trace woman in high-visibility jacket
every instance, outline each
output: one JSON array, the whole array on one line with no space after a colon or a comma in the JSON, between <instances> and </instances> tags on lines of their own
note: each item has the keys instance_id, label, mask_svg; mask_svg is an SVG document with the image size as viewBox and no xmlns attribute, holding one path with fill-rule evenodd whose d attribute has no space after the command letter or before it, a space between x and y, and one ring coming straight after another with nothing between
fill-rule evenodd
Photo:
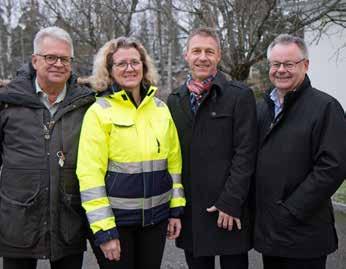
<instances>
[{"instance_id":1,"label":"woman in high-visibility jacket","mask_svg":"<svg viewBox=\"0 0 346 269\"><path fill-rule=\"evenodd\" d=\"M150 58L142 44L131 38L120 37L107 42L96 55L90 83L95 90L99 92L97 100L89 109L84 117L79 145L77 168L82 201L93 235L91 240L100 268L123 268L130 269L141 268L160 269L166 236L171 240L179 236L181 225L179 217L183 212L185 201L181 177L181 154L177 132L169 111L165 104L154 96L157 88L153 86L156 82L157 74Z\"/></svg>"}]
</instances>

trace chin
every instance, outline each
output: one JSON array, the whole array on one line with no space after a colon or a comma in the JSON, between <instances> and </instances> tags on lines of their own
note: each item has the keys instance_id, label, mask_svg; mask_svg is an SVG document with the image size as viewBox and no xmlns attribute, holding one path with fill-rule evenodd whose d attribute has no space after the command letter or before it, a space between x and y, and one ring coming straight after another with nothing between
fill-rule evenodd
<instances>
[{"instance_id":1,"label":"chin","mask_svg":"<svg viewBox=\"0 0 346 269\"><path fill-rule=\"evenodd\" d=\"M204 73L200 74L196 74L195 78L198 80L202 80L200 81L204 80L210 76L211 75L207 73Z\"/></svg>"}]
</instances>

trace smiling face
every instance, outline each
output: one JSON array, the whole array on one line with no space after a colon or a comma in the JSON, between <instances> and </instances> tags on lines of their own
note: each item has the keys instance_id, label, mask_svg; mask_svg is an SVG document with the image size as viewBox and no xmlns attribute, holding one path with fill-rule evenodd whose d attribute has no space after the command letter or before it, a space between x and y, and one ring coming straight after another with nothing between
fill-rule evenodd
<instances>
[{"instance_id":1,"label":"smiling face","mask_svg":"<svg viewBox=\"0 0 346 269\"><path fill-rule=\"evenodd\" d=\"M70 45L64 41L49 37L45 37L42 41L39 48L39 55L34 54L32 57L32 62L33 66L36 71L37 80L40 86L44 90L62 90L65 84L69 78L71 74L71 64L63 65L60 60L53 64L48 64L45 60L45 58L40 55L52 55L70 58L72 53Z\"/></svg>"},{"instance_id":2,"label":"smiling face","mask_svg":"<svg viewBox=\"0 0 346 269\"><path fill-rule=\"evenodd\" d=\"M273 47L270 52L269 61L271 63L277 62L281 63L285 63L289 62L296 63L290 71L281 64L279 68L270 68L269 73L269 77L274 86L280 91L284 93L295 90L303 81L308 70L309 63L308 59L301 60L304 58L298 46L293 43L288 44L278 44ZM298 61L303 60L300 62Z\"/></svg>"},{"instance_id":3,"label":"smiling face","mask_svg":"<svg viewBox=\"0 0 346 269\"><path fill-rule=\"evenodd\" d=\"M189 66L192 77L195 80L202 81L215 73L217 69L217 65L220 61L221 57L220 48L219 48L215 39L209 36L195 35L190 40L186 51L184 57Z\"/></svg>"},{"instance_id":4,"label":"smiling face","mask_svg":"<svg viewBox=\"0 0 346 269\"><path fill-rule=\"evenodd\" d=\"M140 84L143 78L143 64L141 60L140 54L137 49L130 47L132 48L120 48L113 54L112 59L113 59L112 76L116 83L123 89L131 91L140 89Z\"/></svg>"}]
</instances>

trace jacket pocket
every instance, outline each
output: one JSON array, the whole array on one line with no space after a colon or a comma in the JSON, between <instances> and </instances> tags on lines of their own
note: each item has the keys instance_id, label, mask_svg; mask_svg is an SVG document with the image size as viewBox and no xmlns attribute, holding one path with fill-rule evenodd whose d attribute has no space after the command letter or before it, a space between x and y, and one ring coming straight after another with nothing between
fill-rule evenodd
<instances>
[{"instance_id":1,"label":"jacket pocket","mask_svg":"<svg viewBox=\"0 0 346 269\"><path fill-rule=\"evenodd\" d=\"M206 130L206 135L210 136L204 140L209 144L209 145L214 152L215 149L223 151L227 151L231 148L232 142L232 115L228 113L218 113L214 111L210 113L210 117L207 122L205 126ZM220 147L220 141L222 141L222 147ZM212 139L209 138L212 137Z\"/></svg>"},{"instance_id":2,"label":"jacket pocket","mask_svg":"<svg viewBox=\"0 0 346 269\"><path fill-rule=\"evenodd\" d=\"M39 201L39 189L27 200L30 202L20 202L9 197L0 189L0 240L7 245L18 248L29 248L35 245L39 239L39 233L41 229L42 212L42 206Z\"/></svg>"},{"instance_id":3,"label":"jacket pocket","mask_svg":"<svg viewBox=\"0 0 346 269\"><path fill-rule=\"evenodd\" d=\"M267 205L265 209L266 213L262 221L264 222L268 236L267 240L269 240L271 244L277 244L288 247L292 246L296 244L296 237L295 235L297 231L297 226L299 226L298 222L293 215L291 215L289 211L285 208L279 204L274 203L270 205Z\"/></svg>"},{"instance_id":4,"label":"jacket pocket","mask_svg":"<svg viewBox=\"0 0 346 269\"><path fill-rule=\"evenodd\" d=\"M60 208L60 214L59 218L60 226L60 234L62 239L66 244L81 243L85 239L86 235L86 228L87 226L85 213L81 205L80 195L74 195L61 192L60 195L61 199Z\"/></svg>"},{"instance_id":5,"label":"jacket pocket","mask_svg":"<svg viewBox=\"0 0 346 269\"><path fill-rule=\"evenodd\" d=\"M111 149L111 154L118 157L123 160L128 158L129 154L130 156L132 152L138 152L138 144L136 141L139 139L137 135L137 131L134 122L130 121L126 121L126 119L123 121L119 120L115 121L112 121L112 125L109 142L109 149Z\"/></svg>"}]
</instances>

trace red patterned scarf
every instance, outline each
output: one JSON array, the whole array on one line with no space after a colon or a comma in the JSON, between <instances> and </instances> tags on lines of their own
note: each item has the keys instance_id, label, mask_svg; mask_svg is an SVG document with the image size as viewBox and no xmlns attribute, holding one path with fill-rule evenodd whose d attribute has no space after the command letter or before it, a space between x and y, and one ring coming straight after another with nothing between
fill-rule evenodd
<instances>
[{"instance_id":1,"label":"red patterned scarf","mask_svg":"<svg viewBox=\"0 0 346 269\"><path fill-rule=\"evenodd\" d=\"M197 100L200 100L205 93L209 91L212 85L212 82L215 77L216 73L216 72L210 76L209 77L202 81L200 81L194 80L190 74L188 76L186 84L189 91L189 92L193 94Z\"/></svg>"}]
</instances>

